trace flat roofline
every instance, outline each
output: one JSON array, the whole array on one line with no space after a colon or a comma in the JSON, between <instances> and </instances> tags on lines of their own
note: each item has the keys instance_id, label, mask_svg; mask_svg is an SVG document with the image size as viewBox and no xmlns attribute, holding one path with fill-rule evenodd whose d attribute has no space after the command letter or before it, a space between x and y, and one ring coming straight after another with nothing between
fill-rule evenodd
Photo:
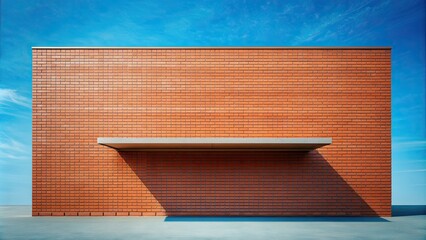
<instances>
[{"instance_id":1,"label":"flat roofline","mask_svg":"<svg viewBox=\"0 0 426 240\"><path fill-rule=\"evenodd\" d=\"M31 49L350 49L358 50L361 49L393 49L389 46L299 46L301 47L293 46L122 46L124 47L116 46L35 46Z\"/></svg>"},{"instance_id":2,"label":"flat roofline","mask_svg":"<svg viewBox=\"0 0 426 240\"><path fill-rule=\"evenodd\" d=\"M228 138L224 137L212 138L187 138L183 137L173 138L139 138L99 137L96 143L121 151L141 151L182 150L186 151L190 150L213 151L217 150L221 151L225 150L230 151L234 150L253 151L309 151L332 143L332 138Z\"/></svg>"}]
</instances>

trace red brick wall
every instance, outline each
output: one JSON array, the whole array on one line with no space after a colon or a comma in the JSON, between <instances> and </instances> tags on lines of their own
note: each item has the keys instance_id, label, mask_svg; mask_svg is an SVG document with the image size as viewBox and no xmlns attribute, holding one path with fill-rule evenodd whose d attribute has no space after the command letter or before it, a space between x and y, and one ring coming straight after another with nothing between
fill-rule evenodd
<instances>
[{"instance_id":1,"label":"red brick wall","mask_svg":"<svg viewBox=\"0 0 426 240\"><path fill-rule=\"evenodd\" d=\"M391 75L391 50L386 48L366 49L332 48L305 49L301 48L237 49L205 48L149 49L53 49L33 48L33 216L55 215L268 215L372 215L389 216L391 212L391 127L390 97ZM333 144L311 152L119 152L97 144L97 137L333 137Z\"/></svg>"}]
</instances>

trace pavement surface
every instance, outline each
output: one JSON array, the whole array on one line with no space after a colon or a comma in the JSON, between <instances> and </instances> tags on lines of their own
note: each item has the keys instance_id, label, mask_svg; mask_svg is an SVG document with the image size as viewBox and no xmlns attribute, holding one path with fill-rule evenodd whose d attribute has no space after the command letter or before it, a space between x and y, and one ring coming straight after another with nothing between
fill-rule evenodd
<instances>
[{"instance_id":1,"label":"pavement surface","mask_svg":"<svg viewBox=\"0 0 426 240\"><path fill-rule=\"evenodd\" d=\"M0 206L0 239L119 239L242 239L246 240L253 239L376 239L398 239L405 240L426 239L426 206L393 206L394 216L389 218L367 217L31 217L31 206Z\"/></svg>"}]
</instances>

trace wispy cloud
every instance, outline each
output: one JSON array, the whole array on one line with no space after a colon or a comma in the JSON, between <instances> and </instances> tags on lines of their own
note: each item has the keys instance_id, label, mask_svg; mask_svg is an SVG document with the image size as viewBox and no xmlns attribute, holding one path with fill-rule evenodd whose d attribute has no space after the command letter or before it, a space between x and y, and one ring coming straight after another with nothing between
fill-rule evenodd
<instances>
[{"instance_id":1,"label":"wispy cloud","mask_svg":"<svg viewBox=\"0 0 426 240\"><path fill-rule=\"evenodd\" d=\"M396 97L393 100L392 98L392 103L395 104L402 104L406 105L408 103L412 103L421 101L421 96L420 96L417 94L409 93L404 95Z\"/></svg>"},{"instance_id":2,"label":"wispy cloud","mask_svg":"<svg viewBox=\"0 0 426 240\"><path fill-rule=\"evenodd\" d=\"M426 184L414 184L411 186L426 186Z\"/></svg>"},{"instance_id":3,"label":"wispy cloud","mask_svg":"<svg viewBox=\"0 0 426 240\"><path fill-rule=\"evenodd\" d=\"M31 153L31 151L29 147L3 133L0 137L0 157L2 160L6 159L23 160L28 159Z\"/></svg>"},{"instance_id":4,"label":"wispy cloud","mask_svg":"<svg viewBox=\"0 0 426 240\"><path fill-rule=\"evenodd\" d=\"M0 150L14 151L19 152L25 152L25 146L19 142L15 140L11 139L8 142L7 139L1 139L2 141L0 144ZM2 142L4 141L6 141L7 142Z\"/></svg>"},{"instance_id":5,"label":"wispy cloud","mask_svg":"<svg viewBox=\"0 0 426 240\"><path fill-rule=\"evenodd\" d=\"M417 160L406 160L403 162L412 163L419 163L426 162L426 159L419 159Z\"/></svg>"},{"instance_id":6,"label":"wispy cloud","mask_svg":"<svg viewBox=\"0 0 426 240\"><path fill-rule=\"evenodd\" d=\"M396 150L426 150L426 140L414 140L410 141L406 141L396 142L392 144L392 148Z\"/></svg>"},{"instance_id":7,"label":"wispy cloud","mask_svg":"<svg viewBox=\"0 0 426 240\"><path fill-rule=\"evenodd\" d=\"M365 38L367 33L368 34L372 33L367 28L358 26L359 22L362 22L371 12L373 8L368 5L372 5L373 1L362 1L364 2L359 2L349 7L346 11L327 14L320 18L303 27L300 35L296 37L295 44L302 44L317 41L324 42L331 39L335 40L340 35L345 36L344 41L346 41ZM389 5L389 1L383 1L379 4L374 6L375 11L382 11ZM351 28L347 28L346 26L352 26ZM352 30L356 27L356 31Z\"/></svg>"},{"instance_id":8,"label":"wispy cloud","mask_svg":"<svg viewBox=\"0 0 426 240\"><path fill-rule=\"evenodd\" d=\"M18 94L16 90L10 89L6 89L0 88L0 107L10 105L12 104L28 108L31 108L31 103L30 99L27 98Z\"/></svg>"},{"instance_id":9,"label":"wispy cloud","mask_svg":"<svg viewBox=\"0 0 426 240\"><path fill-rule=\"evenodd\" d=\"M395 171L395 173L406 173L421 172L426 172L426 169L409 169L411 170L407 170Z\"/></svg>"}]
</instances>

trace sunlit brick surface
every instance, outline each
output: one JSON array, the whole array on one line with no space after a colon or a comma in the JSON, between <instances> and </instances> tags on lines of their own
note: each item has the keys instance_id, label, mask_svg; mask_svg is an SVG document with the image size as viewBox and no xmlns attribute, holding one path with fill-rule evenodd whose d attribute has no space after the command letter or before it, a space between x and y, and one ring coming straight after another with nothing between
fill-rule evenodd
<instances>
[{"instance_id":1,"label":"sunlit brick surface","mask_svg":"<svg viewBox=\"0 0 426 240\"><path fill-rule=\"evenodd\" d=\"M389 216L391 204L391 159L390 100L391 70L390 49L304 49L300 48L242 49L204 49L200 48L174 49L49 49L33 48L33 215L127 216L176 215L372 215ZM99 137L333 137L333 144L310 152L121 152L96 144Z\"/></svg>"}]
</instances>

